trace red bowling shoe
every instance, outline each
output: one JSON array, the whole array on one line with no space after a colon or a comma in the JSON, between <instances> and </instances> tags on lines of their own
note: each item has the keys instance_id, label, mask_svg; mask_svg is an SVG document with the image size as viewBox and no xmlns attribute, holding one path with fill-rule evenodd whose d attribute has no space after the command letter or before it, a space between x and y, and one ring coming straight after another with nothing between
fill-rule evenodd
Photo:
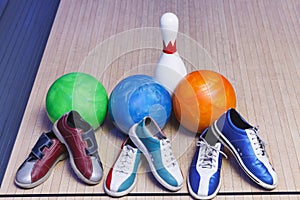
<instances>
[{"instance_id":1,"label":"red bowling shoe","mask_svg":"<svg viewBox=\"0 0 300 200\"><path fill-rule=\"evenodd\" d=\"M103 176L103 169L101 161L98 152L98 147L93 128L85 121L81 117L78 112L72 111L67 113L55 122L53 129L54 133L61 142L66 145L69 155L72 168L78 177L83 181L88 184L98 184Z\"/></svg>"},{"instance_id":2,"label":"red bowling shoe","mask_svg":"<svg viewBox=\"0 0 300 200\"><path fill-rule=\"evenodd\" d=\"M66 148L56 137L52 131L46 133L42 133L32 150L28 157L19 168L16 174L15 181L16 185L23 188L32 188L37 186L47 180L56 164L60 161L66 159L68 155Z\"/></svg>"}]
</instances>

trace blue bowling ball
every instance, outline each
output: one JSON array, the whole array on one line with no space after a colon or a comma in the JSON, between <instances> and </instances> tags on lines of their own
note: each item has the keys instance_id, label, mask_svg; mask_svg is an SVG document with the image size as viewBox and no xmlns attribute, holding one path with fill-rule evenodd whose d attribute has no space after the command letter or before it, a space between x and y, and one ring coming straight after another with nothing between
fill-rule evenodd
<instances>
[{"instance_id":1,"label":"blue bowling ball","mask_svg":"<svg viewBox=\"0 0 300 200\"><path fill-rule=\"evenodd\" d=\"M113 90L109 98L108 108L111 119L116 127L126 134L128 134L129 129L136 123L143 119L145 116L149 116L154 119L161 129L165 126L169 119L171 114L172 106L172 101L170 95L166 89L151 77L146 75L134 75L126 78L119 82Z\"/></svg>"}]
</instances>

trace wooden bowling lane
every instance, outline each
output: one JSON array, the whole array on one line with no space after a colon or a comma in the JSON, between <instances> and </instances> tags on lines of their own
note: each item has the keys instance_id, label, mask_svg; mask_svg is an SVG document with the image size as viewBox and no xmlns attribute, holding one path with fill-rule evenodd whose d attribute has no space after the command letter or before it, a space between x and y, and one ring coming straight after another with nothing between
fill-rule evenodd
<instances>
[{"instance_id":1,"label":"wooden bowling lane","mask_svg":"<svg viewBox=\"0 0 300 200\"><path fill-rule=\"evenodd\" d=\"M261 134L267 143L267 150L271 161L278 175L278 187L270 192L259 188L249 180L229 153L229 158L223 162L222 173L222 185L217 199L300 199L300 124L299 120L300 114L300 69L298 65L300 61L300 5L298 0L282 1L265 0L261 1L209 0L181 1L146 1L133 0L129 1L107 0L93 1L75 0L62 0L59 7L27 106L11 157L0 191L0 195L8 199L37 199L53 195L50 199L108 199L103 190L103 183L107 173L116 158L125 135L117 131L108 119L97 131L97 137L101 158L104 164L105 175L102 182L95 186L88 186L80 182L72 171L68 161L59 163L48 180L43 184L31 190L24 190L14 186L14 177L17 169L27 156L42 131L50 129L51 124L47 117L45 109L45 99L47 90L55 79L68 72L79 71L88 73L98 78L110 93L119 80L129 75L140 73L153 75L155 66L162 50L162 39L158 28L161 15L168 11L175 12L179 20L179 29L177 48L189 72L196 69L208 69L218 71L230 80L237 93L237 108L251 123L260 125ZM125 199L189 199L186 185L176 193L171 193L162 188L154 179L149 170L145 159L139 172L136 188ZM196 137L181 129L173 115L165 130L172 141L174 153L178 159L185 177L195 149Z\"/></svg>"}]
</instances>

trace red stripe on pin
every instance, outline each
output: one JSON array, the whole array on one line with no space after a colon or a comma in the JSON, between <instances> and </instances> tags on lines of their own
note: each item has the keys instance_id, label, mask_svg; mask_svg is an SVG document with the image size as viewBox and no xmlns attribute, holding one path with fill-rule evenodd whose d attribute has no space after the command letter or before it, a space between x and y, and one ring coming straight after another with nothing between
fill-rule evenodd
<instances>
[{"instance_id":1,"label":"red stripe on pin","mask_svg":"<svg viewBox=\"0 0 300 200\"><path fill-rule=\"evenodd\" d=\"M163 52L168 54L172 54L176 52L177 50L176 45L176 41L175 39L174 46L171 41L168 43L168 44L167 46L163 40Z\"/></svg>"}]
</instances>

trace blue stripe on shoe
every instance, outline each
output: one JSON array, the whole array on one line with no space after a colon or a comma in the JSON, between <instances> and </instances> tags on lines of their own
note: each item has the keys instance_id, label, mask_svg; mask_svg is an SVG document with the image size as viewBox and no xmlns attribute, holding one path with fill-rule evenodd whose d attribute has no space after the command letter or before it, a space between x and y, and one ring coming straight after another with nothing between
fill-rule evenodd
<instances>
[{"instance_id":1,"label":"blue stripe on shoe","mask_svg":"<svg viewBox=\"0 0 300 200\"><path fill-rule=\"evenodd\" d=\"M217 170L216 173L213 174L210 179L209 184L208 195L210 195L216 192L216 188L217 189L220 182L220 170Z\"/></svg>"},{"instance_id":2,"label":"blue stripe on shoe","mask_svg":"<svg viewBox=\"0 0 300 200\"><path fill-rule=\"evenodd\" d=\"M136 175L136 173L132 173L131 176L126 179L127 180L123 182L118 189L117 193L118 192L122 192L125 191L129 188L131 187L134 182Z\"/></svg>"},{"instance_id":3,"label":"blue stripe on shoe","mask_svg":"<svg viewBox=\"0 0 300 200\"><path fill-rule=\"evenodd\" d=\"M261 180L266 183L271 185L275 183L274 182L272 175L269 172L265 165L258 159L254 156L252 157L247 159L243 158L243 161L244 163L251 172Z\"/></svg>"},{"instance_id":4,"label":"blue stripe on shoe","mask_svg":"<svg viewBox=\"0 0 300 200\"><path fill-rule=\"evenodd\" d=\"M194 193L196 194L198 193L198 189L200 184L200 176L196 168L199 152L199 149L198 147L194 155L189 171L189 178L190 186Z\"/></svg>"},{"instance_id":5,"label":"blue stripe on shoe","mask_svg":"<svg viewBox=\"0 0 300 200\"><path fill-rule=\"evenodd\" d=\"M173 186L176 187L178 186L178 183L176 179L164 168L159 168L161 169L156 170L157 172L164 181L168 183L168 184Z\"/></svg>"},{"instance_id":6,"label":"blue stripe on shoe","mask_svg":"<svg viewBox=\"0 0 300 200\"><path fill-rule=\"evenodd\" d=\"M135 161L134 167L131 175L126 179L128 180L126 180L122 183L118 189L118 192L122 192L127 190L127 189L131 187L135 180L136 176L136 175L140 161L140 158L141 154L139 150L136 151L138 151L136 156Z\"/></svg>"},{"instance_id":7,"label":"blue stripe on shoe","mask_svg":"<svg viewBox=\"0 0 300 200\"><path fill-rule=\"evenodd\" d=\"M161 148L160 141L152 137L147 131L137 130L136 132L139 138L146 147L148 151L153 159L153 162L152 162L155 167L156 171L162 179L168 183L169 184L176 187L178 186L178 183L176 179L166 170L164 165L163 165L161 153ZM137 129L141 129L144 127L138 126L137 125Z\"/></svg>"},{"instance_id":8,"label":"blue stripe on shoe","mask_svg":"<svg viewBox=\"0 0 300 200\"><path fill-rule=\"evenodd\" d=\"M140 138L140 139L146 147L149 152L149 153L156 152L160 151L160 142L152 138Z\"/></svg>"},{"instance_id":9,"label":"blue stripe on shoe","mask_svg":"<svg viewBox=\"0 0 300 200\"><path fill-rule=\"evenodd\" d=\"M163 164L161 154L160 142L152 138L140 138L140 139L147 148L153 159L153 162L152 162L155 167L156 171L162 179L163 179L169 184L173 186L178 186L177 180L166 170L164 165Z\"/></svg>"}]
</instances>

